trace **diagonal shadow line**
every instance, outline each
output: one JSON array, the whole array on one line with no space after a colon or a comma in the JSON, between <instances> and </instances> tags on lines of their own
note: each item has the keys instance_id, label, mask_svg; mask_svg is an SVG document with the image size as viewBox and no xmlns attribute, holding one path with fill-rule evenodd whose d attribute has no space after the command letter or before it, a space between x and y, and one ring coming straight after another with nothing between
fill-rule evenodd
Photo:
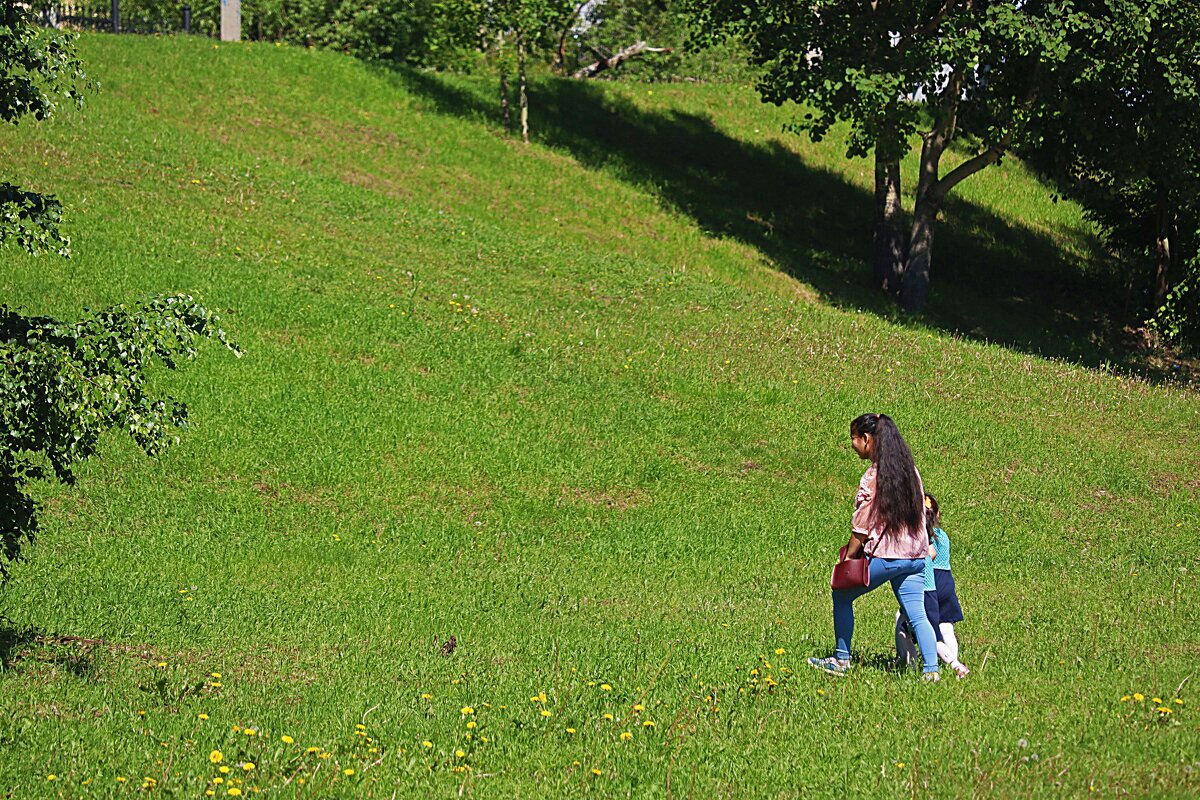
<instances>
[{"instance_id":1,"label":"diagonal shadow line","mask_svg":"<svg viewBox=\"0 0 1200 800\"><path fill-rule=\"evenodd\" d=\"M16 661L25 648L35 643L38 633L34 629L13 624L6 618L0 616L0 669L8 668Z\"/></svg>"},{"instance_id":2,"label":"diagonal shadow line","mask_svg":"<svg viewBox=\"0 0 1200 800\"><path fill-rule=\"evenodd\" d=\"M678 111L648 111L594 83L563 79L542 79L530 88L538 143L570 153L582 166L604 171L657 197L663 206L691 217L703 230L752 245L782 271L810 285L834 306L865 310L905 325L917 324L1039 355L1092 367L1104 366L1164 382L1177 376L1168 366L1156 367L1125 329L1133 320L1112 298L1120 294L1108 274L1090 274L1064 253L1062 244L1047 234L1011 222L970 201L952 197L946 203L936 241L934 294L925 313L916 321L899 313L892 302L869 285L873 196L835 173L812 165L778 141L754 144L724 134L709 117ZM379 68L408 90L430 103L436 112L494 125L499 121L492 94L433 73ZM1072 233L1074 249L1088 253L1089 263L1106 264L1098 243Z\"/></svg>"}]
</instances>

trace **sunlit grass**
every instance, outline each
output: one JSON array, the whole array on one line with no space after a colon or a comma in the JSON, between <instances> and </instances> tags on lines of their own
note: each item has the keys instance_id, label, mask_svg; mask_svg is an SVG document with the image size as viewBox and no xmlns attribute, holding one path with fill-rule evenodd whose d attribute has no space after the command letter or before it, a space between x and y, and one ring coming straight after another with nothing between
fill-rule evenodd
<instances>
[{"instance_id":1,"label":"sunlit grass","mask_svg":"<svg viewBox=\"0 0 1200 800\"><path fill-rule=\"evenodd\" d=\"M872 296L855 288L861 241L844 242L829 197L861 204L870 185L865 163L843 161L836 141L817 146L779 132L787 112L762 106L749 90L710 86L542 87L542 100L601 109L609 127L588 132L543 118L542 142L527 148L501 134L471 103L492 90L484 80L380 73L329 53L202 41L86 37L83 54L104 87L81 116L1 134L14 177L57 190L70 209L77 258L66 264L8 256L1 283L7 304L64 316L150 292L191 290L220 311L248 356L236 361L214 348L162 386L190 403L193 425L178 448L154 462L115 436L73 487L43 486L42 538L0 596L5 667L0 676L0 785L20 797L134 794L337 796L688 796L1187 795L1199 788L1192 673L1200 651L1192 578L1197 567L1196 396L949 334L937 315L917 326L864 310ZM833 647L828 578L861 466L846 442L849 419L870 409L898 418L954 540L955 570L967 618L958 630L971 677L930 686L888 669L894 601L882 590L858 602L856 673L840 682L802 667ZM1076 207L1038 203L1039 185L1013 162L969 193L983 232L1068 231L1040 244L1057 258L1047 271L1079 272L1088 239ZM718 177L723 159L812 181L788 212L771 219L734 174ZM713 158L656 172L651 154L617 133L630 121Z\"/></svg>"}]
</instances>

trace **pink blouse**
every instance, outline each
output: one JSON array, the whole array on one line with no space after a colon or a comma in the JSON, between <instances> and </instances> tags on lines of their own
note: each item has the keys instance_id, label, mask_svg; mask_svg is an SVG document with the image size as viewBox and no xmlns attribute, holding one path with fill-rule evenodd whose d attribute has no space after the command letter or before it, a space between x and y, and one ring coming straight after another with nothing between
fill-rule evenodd
<instances>
[{"instance_id":1,"label":"pink blouse","mask_svg":"<svg viewBox=\"0 0 1200 800\"><path fill-rule=\"evenodd\" d=\"M876 496L877 465L873 462L861 478L854 504L855 508L852 519L852 532L866 537L864 548L867 554L874 558L897 559L922 559L927 556L929 548L924 513L918 528L912 530L907 526L894 528L874 519L874 500ZM917 477L923 493L919 472Z\"/></svg>"}]
</instances>

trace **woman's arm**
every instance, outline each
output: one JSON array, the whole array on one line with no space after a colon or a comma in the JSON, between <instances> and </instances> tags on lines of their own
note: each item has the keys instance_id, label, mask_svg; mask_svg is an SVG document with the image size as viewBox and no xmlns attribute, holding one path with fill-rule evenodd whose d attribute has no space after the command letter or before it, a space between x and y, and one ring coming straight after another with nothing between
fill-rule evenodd
<instances>
[{"instance_id":1,"label":"woman's arm","mask_svg":"<svg viewBox=\"0 0 1200 800\"><path fill-rule=\"evenodd\" d=\"M857 558L866 540L866 535L854 530L847 545L846 558Z\"/></svg>"}]
</instances>

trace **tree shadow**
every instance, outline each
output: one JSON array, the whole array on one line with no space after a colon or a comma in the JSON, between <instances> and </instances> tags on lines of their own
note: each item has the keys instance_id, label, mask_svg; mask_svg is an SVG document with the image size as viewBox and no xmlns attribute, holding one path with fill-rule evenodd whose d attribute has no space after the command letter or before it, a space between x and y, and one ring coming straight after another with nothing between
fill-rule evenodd
<instances>
[{"instance_id":1,"label":"tree shadow","mask_svg":"<svg viewBox=\"0 0 1200 800\"><path fill-rule=\"evenodd\" d=\"M27 660L51 665L77 678L86 678L90 676L94 665L93 651L95 642L77 637L59 637L47 635L31 627L16 625L6 618L0 617L0 670L10 670L19 663Z\"/></svg>"},{"instance_id":2,"label":"tree shadow","mask_svg":"<svg viewBox=\"0 0 1200 800\"><path fill-rule=\"evenodd\" d=\"M656 197L665 208L687 215L706 231L752 245L780 270L810 285L834 306L865 310L903 324L922 324L954 334L1091 367L1104 367L1161 381L1179 377L1170 364L1156 365L1144 343L1130 334L1137 321L1113 298L1121 295L1098 243L1076 231L1043 232L1013 223L970 201L951 197L944 208L936 239L933 294L926 310L918 319L902 315L891 300L871 286L870 266L873 196L838 174L810 164L779 141L747 142L726 135L709 117L685 112L646 110L594 83L563 79L537 81L530 91L537 142L568 153L584 166L606 172ZM440 112L497 126L496 100L479 85L430 73L402 70L396 80ZM1086 257L1074 259L1064 251L1064 242Z\"/></svg>"},{"instance_id":3,"label":"tree shadow","mask_svg":"<svg viewBox=\"0 0 1200 800\"><path fill-rule=\"evenodd\" d=\"M0 616L0 669L9 669L15 662L21 658L27 648L35 642L38 634L32 628L17 626L7 619Z\"/></svg>"}]
</instances>

